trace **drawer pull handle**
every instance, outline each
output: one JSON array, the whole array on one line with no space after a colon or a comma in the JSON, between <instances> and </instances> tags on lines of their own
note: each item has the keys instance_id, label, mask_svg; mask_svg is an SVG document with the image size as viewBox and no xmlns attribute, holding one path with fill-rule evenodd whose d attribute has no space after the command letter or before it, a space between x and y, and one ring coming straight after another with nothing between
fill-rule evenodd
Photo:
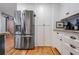
<instances>
[{"instance_id":1,"label":"drawer pull handle","mask_svg":"<svg viewBox=\"0 0 79 59\"><path fill-rule=\"evenodd\" d=\"M58 31L57 34L59 34Z\"/></svg>"},{"instance_id":2,"label":"drawer pull handle","mask_svg":"<svg viewBox=\"0 0 79 59\"><path fill-rule=\"evenodd\" d=\"M77 39L73 36L70 36L70 38L71 38L75 40Z\"/></svg>"},{"instance_id":3,"label":"drawer pull handle","mask_svg":"<svg viewBox=\"0 0 79 59\"><path fill-rule=\"evenodd\" d=\"M59 40L62 41L62 39Z\"/></svg>"},{"instance_id":4,"label":"drawer pull handle","mask_svg":"<svg viewBox=\"0 0 79 59\"><path fill-rule=\"evenodd\" d=\"M71 44L70 44L71 47L75 49L77 48L73 45Z\"/></svg>"},{"instance_id":5,"label":"drawer pull handle","mask_svg":"<svg viewBox=\"0 0 79 59\"><path fill-rule=\"evenodd\" d=\"M70 55L74 55L71 51L70 54Z\"/></svg>"}]
</instances>

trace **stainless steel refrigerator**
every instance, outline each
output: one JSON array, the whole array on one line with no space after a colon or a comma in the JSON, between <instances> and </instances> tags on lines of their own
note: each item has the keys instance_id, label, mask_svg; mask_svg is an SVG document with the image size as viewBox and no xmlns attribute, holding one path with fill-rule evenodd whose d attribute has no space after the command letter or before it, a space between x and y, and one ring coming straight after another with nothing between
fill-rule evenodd
<instances>
[{"instance_id":1,"label":"stainless steel refrigerator","mask_svg":"<svg viewBox=\"0 0 79 59\"><path fill-rule=\"evenodd\" d=\"M30 49L34 48L35 32L35 25L34 27L35 21L34 16L35 16L33 11L25 10L23 12L19 11L16 12L15 21L15 35L14 33L15 37L14 42L14 47L17 49Z\"/></svg>"}]
</instances>

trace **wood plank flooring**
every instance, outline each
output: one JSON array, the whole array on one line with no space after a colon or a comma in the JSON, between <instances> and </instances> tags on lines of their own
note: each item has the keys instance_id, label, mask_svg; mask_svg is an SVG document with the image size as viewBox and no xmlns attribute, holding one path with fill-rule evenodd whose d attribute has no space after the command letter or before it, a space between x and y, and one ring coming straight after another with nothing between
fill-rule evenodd
<instances>
[{"instance_id":1,"label":"wood plank flooring","mask_svg":"<svg viewBox=\"0 0 79 59\"><path fill-rule=\"evenodd\" d=\"M60 55L60 54L56 49L49 46L39 46L37 47L33 48L35 49L29 50L17 50L13 48L7 53L5 54L8 55Z\"/></svg>"},{"instance_id":2,"label":"wood plank flooring","mask_svg":"<svg viewBox=\"0 0 79 59\"><path fill-rule=\"evenodd\" d=\"M5 45L5 53L9 53L7 52L10 51L14 46L14 40L12 39L14 39L12 35L10 34L6 36Z\"/></svg>"},{"instance_id":3,"label":"wood plank flooring","mask_svg":"<svg viewBox=\"0 0 79 59\"><path fill-rule=\"evenodd\" d=\"M5 48L5 55L60 55L60 54L56 48L53 48L49 46L38 46L31 50L18 50L14 48L12 47L14 47L14 43L13 36L9 35L6 39L5 41L6 45L5 43L6 47Z\"/></svg>"}]
</instances>

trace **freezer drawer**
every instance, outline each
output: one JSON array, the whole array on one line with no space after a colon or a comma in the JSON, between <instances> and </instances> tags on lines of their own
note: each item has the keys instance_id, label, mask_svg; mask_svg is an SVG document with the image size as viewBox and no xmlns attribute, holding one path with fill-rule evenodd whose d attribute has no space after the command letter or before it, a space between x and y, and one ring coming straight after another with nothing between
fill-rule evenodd
<instances>
[{"instance_id":1,"label":"freezer drawer","mask_svg":"<svg viewBox=\"0 0 79 59\"><path fill-rule=\"evenodd\" d=\"M20 36L18 35L15 40L15 48L18 49L30 49L34 48L34 44L33 41L34 41L30 35L30 37L26 36Z\"/></svg>"},{"instance_id":2,"label":"freezer drawer","mask_svg":"<svg viewBox=\"0 0 79 59\"><path fill-rule=\"evenodd\" d=\"M14 47L20 49L21 47L21 35L15 35L14 43Z\"/></svg>"}]
</instances>

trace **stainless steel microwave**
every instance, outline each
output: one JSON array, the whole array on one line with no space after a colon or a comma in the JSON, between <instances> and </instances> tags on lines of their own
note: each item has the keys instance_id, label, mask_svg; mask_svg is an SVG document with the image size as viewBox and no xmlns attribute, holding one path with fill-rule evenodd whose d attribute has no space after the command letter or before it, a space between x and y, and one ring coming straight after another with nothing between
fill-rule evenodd
<instances>
[{"instance_id":1,"label":"stainless steel microwave","mask_svg":"<svg viewBox=\"0 0 79 59\"><path fill-rule=\"evenodd\" d=\"M64 22L58 21L56 23L56 28L64 28Z\"/></svg>"}]
</instances>

